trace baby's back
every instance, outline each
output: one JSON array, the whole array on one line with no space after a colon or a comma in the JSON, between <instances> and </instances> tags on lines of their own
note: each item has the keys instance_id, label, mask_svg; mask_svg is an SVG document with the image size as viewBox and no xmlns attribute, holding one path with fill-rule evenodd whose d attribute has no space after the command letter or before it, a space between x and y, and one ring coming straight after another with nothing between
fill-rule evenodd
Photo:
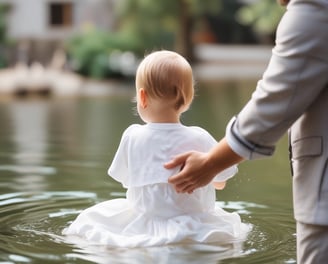
<instances>
[{"instance_id":1,"label":"baby's back","mask_svg":"<svg viewBox=\"0 0 328 264\"><path fill-rule=\"evenodd\" d=\"M127 198L132 207L136 210L152 217L169 218L174 216L196 214L213 211L215 203L215 192L214 187L210 185L197 189L191 194L180 194L176 192L171 184L165 183L159 183L155 184L152 184L139 187L133 187L128 189L127 194Z\"/></svg>"}]
</instances>

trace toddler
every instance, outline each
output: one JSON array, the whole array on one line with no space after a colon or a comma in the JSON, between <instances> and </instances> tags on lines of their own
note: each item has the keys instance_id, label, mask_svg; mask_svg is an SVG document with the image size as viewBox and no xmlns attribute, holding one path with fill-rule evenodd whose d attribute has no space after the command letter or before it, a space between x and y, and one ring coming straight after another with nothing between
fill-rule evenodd
<instances>
[{"instance_id":1,"label":"toddler","mask_svg":"<svg viewBox=\"0 0 328 264\"><path fill-rule=\"evenodd\" d=\"M139 115L145 124L134 124L128 127L123 134L121 141L108 172L111 177L122 184L127 189L126 198L115 199L103 202L84 210L68 228L64 230L64 234L78 236L93 244L98 244L116 247L141 247L156 246L180 243L231 243L244 239L248 230L248 226L242 223L238 214L226 212L215 203L215 187L219 189L224 188L225 182L237 172L237 166L231 167L217 175L212 184L200 188L189 194L179 194L174 190L174 186L168 183L168 178L177 173L177 169L168 170L163 167L164 163L180 153L193 150L207 153L217 142L208 132L199 127L188 127L181 124L180 117L183 112L187 111L193 99L194 93L192 70L188 62L181 56L175 52L162 50L152 53L144 58L137 69L136 78L136 94L137 110Z\"/></svg>"}]
</instances>

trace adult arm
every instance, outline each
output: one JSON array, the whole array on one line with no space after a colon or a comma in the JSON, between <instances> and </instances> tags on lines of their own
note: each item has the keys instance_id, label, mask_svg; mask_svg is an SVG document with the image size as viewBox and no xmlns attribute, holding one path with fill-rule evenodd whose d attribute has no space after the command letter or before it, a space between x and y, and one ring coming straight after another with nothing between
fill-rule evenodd
<instances>
[{"instance_id":1,"label":"adult arm","mask_svg":"<svg viewBox=\"0 0 328 264\"><path fill-rule=\"evenodd\" d=\"M207 154L191 152L180 156L165 165L169 169L175 165L184 164L182 171L176 175L172 176L168 181L174 184L178 192L191 192L196 188L204 185L211 181L215 174L232 165L244 159L255 159L273 155L276 143L293 123L301 116L320 94L327 81L327 61L328 55L325 40L326 36L318 35L315 29L322 22L322 26L325 27L325 16L314 2L295 1L291 3L277 30L277 38L268 67L262 78L258 83L257 87L250 100L236 118L231 121L227 129L226 136L220 143ZM314 16L314 11L319 14ZM323 35L328 33L324 30Z\"/></svg>"}]
</instances>

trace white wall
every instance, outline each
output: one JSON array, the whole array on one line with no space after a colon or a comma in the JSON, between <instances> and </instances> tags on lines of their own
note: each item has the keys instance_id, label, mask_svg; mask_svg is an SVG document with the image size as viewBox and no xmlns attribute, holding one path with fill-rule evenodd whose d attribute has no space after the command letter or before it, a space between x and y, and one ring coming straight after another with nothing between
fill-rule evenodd
<instances>
[{"instance_id":1,"label":"white wall","mask_svg":"<svg viewBox=\"0 0 328 264\"><path fill-rule=\"evenodd\" d=\"M36 0L14 0L8 1L0 0L0 2L6 2L10 4L11 8L8 18L8 32L11 37L16 38L21 38L38 37L42 35L45 29L45 8L44 1Z\"/></svg>"},{"instance_id":2,"label":"white wall","mask_svg":"<svg viewBox=\"0 0 328 264\"><path fill-rule=\"evenodd\" d=\"M55 2L73 2L73 23L72 27L66 28L57 28L49 27L48 16L48 4L55 1L53 0L0 0L0 3L7 3L12 7L8 17L8 30L9 36L15 39L64 39L81 30L87 25L92 25L96 27L108 30L112 28L114 22L112 18L111 12L114 0L56 0Z\"/></svg>"}]
</instances>

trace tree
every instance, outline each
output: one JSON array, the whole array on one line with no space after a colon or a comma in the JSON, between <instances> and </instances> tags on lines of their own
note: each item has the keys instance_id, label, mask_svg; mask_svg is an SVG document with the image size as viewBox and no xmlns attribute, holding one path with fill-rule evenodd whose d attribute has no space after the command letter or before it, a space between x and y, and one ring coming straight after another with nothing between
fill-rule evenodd
<instances>
[{"instance_id":1,"label":"tree","mask_svg":"<svg viewBox=\"0 0 328 264\"><path fill-rule=\"evenodd\" d=\"M133 34L136 38L140 39L146 50L150 51L155 48L163 48L174 49L191 60L193 59L192 32L195 21L204 14L210 12L210 13L218 11L220 7L220 1L216 0L162 0L158 1L148 0L122 0L118 2L119 17L121 20L120 30L128 34Z\"/></svg>"},{"instance_id":2,"label":"tree","mask_svg":"<svg viewBox=\"0 0 328 264\"><path fill-rule=\"evenodd\" d=\"M237 14L237 18L242 24L249 25L253 28L254 32L261 38L261 42L270 43L270 44L274 41L275 37L275 32L278 24L285 10L285 8L281 6L274 0L260 0L249 5L243 6Z\"/></svg>"}]
</instances>

